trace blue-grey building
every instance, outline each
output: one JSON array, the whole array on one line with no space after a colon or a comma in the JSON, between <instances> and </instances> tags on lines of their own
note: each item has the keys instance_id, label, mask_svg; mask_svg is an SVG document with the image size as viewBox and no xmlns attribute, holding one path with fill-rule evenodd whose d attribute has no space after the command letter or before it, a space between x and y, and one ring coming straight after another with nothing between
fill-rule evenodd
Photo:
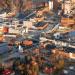
<instances>
[{"instance_id":1,"label":"blue-grey building","mask_svg":"<svg viewBox=\"0 0 75 75\"><path fill-rule=\"evenodd\" d=\"M0 43L0 54L1 54L5 53L9 51L8 44L3 42L4 43Z\"/></svg>"}]
</instances>

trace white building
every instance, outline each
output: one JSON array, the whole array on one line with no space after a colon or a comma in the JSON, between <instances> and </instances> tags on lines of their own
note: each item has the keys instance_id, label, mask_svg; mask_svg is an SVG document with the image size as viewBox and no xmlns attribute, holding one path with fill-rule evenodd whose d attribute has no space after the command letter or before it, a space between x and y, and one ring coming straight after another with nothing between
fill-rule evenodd
<instances>
[{"instance_id":1,"label":"white building","mask_svg":"<svg viewBox=\"0 0 75 75\"><path fill-rule=\"evenodd\" d=\"M49 10L53 10L53 1L49 1Z\"/></svg>"},{"instance_id":2,"label":"white building","mask_svg":"<svg viewBox=\"0 0 75 75\"><path fill-rule=\"evenodd\" d=\"M6 16L6 12L1 14L0 13L0 18L5 18Z\"/></svg>"}]
</instances>

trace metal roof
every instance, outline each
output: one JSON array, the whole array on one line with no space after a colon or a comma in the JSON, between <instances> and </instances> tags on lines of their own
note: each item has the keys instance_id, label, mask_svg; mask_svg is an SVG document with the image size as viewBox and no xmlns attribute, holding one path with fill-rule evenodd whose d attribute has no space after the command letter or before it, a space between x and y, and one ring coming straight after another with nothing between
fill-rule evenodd
<instances>
[{"instance_id":1,"label":"metal roof","mask_svg":"<svg viewBox=\"0 0 75 75\"><path fill-rule=\"evenodd\" d=\"M69 31L69 35L72 37L75 37L75 31L71 31L70 33Z\"/></svg>"},{"instance_id":2,"label":"metal roof","mask_svg":"<svg viewBox=\"0 0 75 75\"><path fill-rule=\"evenodd\" d=\"M66 48L65 47L65 52L70 53L68 52L75 53L75 49L70 47Z\"/></svg>"},{"instance_id":3,"label":"metal roof","mask_svg":"<svg viewBox=\"0 0 75 75\"><path fill-rule=\"evenodd\" d=\"M0 43L0 54L2 54L9 51L8 44L6 43Z\"/></svg>"},{"instance_id":4,"label":"metal roof","mask_svg":"<svg viewBox=\"0 0 75 75\"><path fill-rule=\"evenodd\" d=\"M48 2L50 0L31 0L34 2Z\"/></svg>"}]
</instances>

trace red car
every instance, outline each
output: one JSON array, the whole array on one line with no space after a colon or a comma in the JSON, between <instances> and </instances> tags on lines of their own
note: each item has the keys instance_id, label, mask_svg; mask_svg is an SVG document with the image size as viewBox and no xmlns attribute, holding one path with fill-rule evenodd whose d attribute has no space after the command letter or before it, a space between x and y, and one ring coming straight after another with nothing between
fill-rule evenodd
<instances>
[{"instance_id":1,"label":"red car","mask_svg":"<svg viewBox=\"0 0 75 75\"><path fill-rule=\"evenodd\" d=\"M12 75L13 71L9 69L5 69L2 73L4 75Z\"/></svg>"}]
</instances>

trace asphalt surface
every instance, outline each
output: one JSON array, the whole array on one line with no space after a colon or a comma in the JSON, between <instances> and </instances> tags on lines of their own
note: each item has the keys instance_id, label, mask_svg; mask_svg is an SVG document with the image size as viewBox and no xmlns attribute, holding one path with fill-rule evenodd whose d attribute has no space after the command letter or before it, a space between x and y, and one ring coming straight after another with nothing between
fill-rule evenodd
<instances>
[{"instance_id":1,"label":"asphalt surface","mask_svg":"<svg viewBox=\"0 0 75 75\"><path fill-rule=\"evenodd\" d=\"M62 72L64 75L75 75L75 60L69 59L68 59L64 62L66 62L66 64Z\"/></svg>"}]
</instances>

